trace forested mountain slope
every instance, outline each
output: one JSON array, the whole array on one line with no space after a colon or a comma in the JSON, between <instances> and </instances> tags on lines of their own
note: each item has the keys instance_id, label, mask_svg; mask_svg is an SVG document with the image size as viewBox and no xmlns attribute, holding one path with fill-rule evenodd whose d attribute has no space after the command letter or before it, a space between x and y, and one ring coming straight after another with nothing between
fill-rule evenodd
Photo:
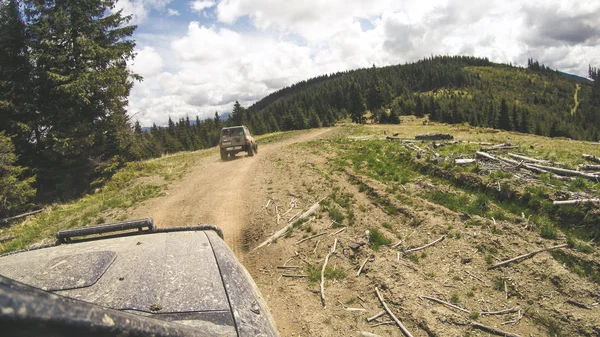
<instances>
[{"instance_id":1,"label":"forested mountain slope","mask_svg":"<svg viewBox=\"0 0 600 337\"><path fill-rule=\"evenodd\" d=\"M268 96L248 108L248 112L233 114L233 121L247 123L258 133L279 130L299 129L314 125L317 118L320 123L328 125L349 113L357 122L361 120L365 110L371 110L375 121L381 121L381 110L401 115L417 115L430 114L429 119L451 123L468 122L473 125L505 129L550 136L562 136L576 139L597 140L600 134L600 90L593 82L580 80L549 69L531 60L528 69L493 63L485 59L470 57L449 57L445 56L425 59L411 64L357 70L314 78L283 89ZM590 76L598 72L590 69Z\"/></svg>"}]
</instances>

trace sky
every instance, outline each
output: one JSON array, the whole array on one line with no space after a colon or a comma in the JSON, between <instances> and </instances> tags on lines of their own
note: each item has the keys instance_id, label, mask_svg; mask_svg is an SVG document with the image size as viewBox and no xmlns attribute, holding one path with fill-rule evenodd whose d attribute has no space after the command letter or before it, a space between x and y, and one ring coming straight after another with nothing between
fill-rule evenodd
<instances>
[{"instance_id":1,"label":"sky","mask_svg":"<svg viewBox=\"0 0 600 337\"><path fill-rule=\"evenodd\" d=\"M133 36L136 41L136 56L129 67L145 79L141 82L136 82L129 97L128 114L144 126L165 125L169 117L176 119L187 116L202 119L214 116L215 112L223 113L230 112L235 101L247 106L275 91L311 77L359 68L409 63L434 55L470 55L489 58L491 61L526 66L528 58L534 58L551 68L586 77L589 64L600 67L600 0L571 1L463 0L426 0L412 1L390 0L118 0L114 9L133 17L130 23L139 26Z\"/></svg>"}]
</instances>

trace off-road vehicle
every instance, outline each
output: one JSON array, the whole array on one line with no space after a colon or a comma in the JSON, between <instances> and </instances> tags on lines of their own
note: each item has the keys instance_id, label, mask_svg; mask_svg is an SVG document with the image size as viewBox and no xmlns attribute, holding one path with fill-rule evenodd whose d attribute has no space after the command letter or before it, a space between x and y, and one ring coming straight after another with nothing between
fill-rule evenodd
<instances>
[{"instance_id":1,"label":"off-road vehicle","mask_svg":"<svg viewBox=\"0 0 600 337\"><path fill-rule=\"evenodd\" d=\"M233 157L239 152L247 152L248 156L253 156L257 151L257 145L254 140L247 127L242 125L243 126L237 126L222 128L219 143L221 159L223 160L227 160L228 156Z\"/></svg>"},{"instance_id":2,"label":"off-road vehicle","mask_svg":"<svg viewBox=\"0 0 600 337\"><path fill-rule=\"evenodd\" d=\"M278 334L268 309L251 277L224 242L221 230L213 225L201 225L171 228L155 228L151 218L139 220L59 231L57 235L57 243L30 250L0 256L0 336L193 336L214 337L219 336L277 337Z\"/></svg>"}]
</instances>

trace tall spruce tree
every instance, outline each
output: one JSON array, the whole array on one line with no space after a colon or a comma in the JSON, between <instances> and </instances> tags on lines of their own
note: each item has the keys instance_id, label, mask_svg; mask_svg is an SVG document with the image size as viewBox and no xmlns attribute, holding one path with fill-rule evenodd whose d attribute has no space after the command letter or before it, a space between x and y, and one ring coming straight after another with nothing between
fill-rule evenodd
<instances>
[{"instance_id":1,"label":"tall spruce tree","mask_svg":"<svg viewBox=\"0 0 600 337\"><path fill-rule=\"evenodd\" d=\"M134 43L130 38L136 27L127 25L130 17L111 11L116 1L112 0L33 0L24 3L29 37L29 50L31 61L34 66L32 78L36 120L34 127L35 142L39 146L36 161L32 163L38 170L39 188L52 195L72 196L74 191L85 189L91 181L104 172L104 167L112 167L115 162L122 163L130 155L131 129L126 113L127 99L134 79L142 79L127 69L127 61L133 58Z\"/></svg>"},{"instance_id":2,"label":"tall spruce tree","mask_svg":"<svg viewBox=\"0 0 600 337\"><path fill-rule=\"evenodd\" d=\"M348 111L350 115L352 121L359 124L363 123L365 112L365 104L360 85L356 81L352 81L349 85L348 98Z\"/></svg>"},{"instance_id":3,"label":"tall spruce tree","mask_svg":"<svg viewBox=\"0 0 600 337\"><path fill-rule=\"evenodd\" d=\"M498 120L498 128L500 129L507 130L511 130L511 123L508 110L508 107L505 99L502 99L501 101Z\"/></svg>"}]
</instances>

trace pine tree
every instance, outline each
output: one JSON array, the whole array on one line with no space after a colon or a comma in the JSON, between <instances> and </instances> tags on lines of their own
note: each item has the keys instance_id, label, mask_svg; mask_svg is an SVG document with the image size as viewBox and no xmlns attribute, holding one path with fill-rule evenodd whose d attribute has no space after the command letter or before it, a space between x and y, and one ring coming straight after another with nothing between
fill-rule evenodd
<instances>
[{"instance_id":1,"label":"pine tree","mask_svg":"<svg viewBox=\"0 0 600 337\"><path fill-rule=\"evenodd\" d=\"M14 147L10 138L2 131L0 131L0 217L4 217L12 214L16 212L22 211L29 207L32 200L35 194L35 190L32 186L35 179L32 177L28 178L23 176L25 169L15 164L17 157L14 152Z\"/></svg>"},{"instance_id":2,"label":"pine tree","mask_svg":"<svg viewBox=\"0 0 600 337\"><path fill-rule=\"evenodd\" d=\"M501 101L499 114L498 123L498 128L504 130L511 130L511 123L508 110L508 107L505 99L502 99Z\"/></svg>"},{"instance_id":3,"label":"pine tree","mask_svg":"<svg viewBox=\"0 0 600 337\"><path fill-rule=\"evenodd\" d=\"M229 125L231 126L238 125L242 125L244 121L245 117L244 118L245 110L236 99L232 112L232 116L231 116Z\"/></svg>"},{"instance_id":4,"label":"pine tree","mask_svg":"<svg viewBox=\"0 0 600 337\"><path fill-rule=\"evenodd\" d=\"M512 130L518 131L520 130L519 117L517 110L517 106L516 103L513 107L512 118Z\"/></svg>"},{"instance_id":5,"label":"pine tree","mask_svg":"<svg viewBox=\"0 0 600 337\"><path fill-rule=\"evenodd\" d=\"M352 121L356 123L362 124L364 120L365 111L365 107L364 100L360 86L356 81L352 81L349 86L348 99L348 111L350 115Z\"/></svg>"}]
</instances>

